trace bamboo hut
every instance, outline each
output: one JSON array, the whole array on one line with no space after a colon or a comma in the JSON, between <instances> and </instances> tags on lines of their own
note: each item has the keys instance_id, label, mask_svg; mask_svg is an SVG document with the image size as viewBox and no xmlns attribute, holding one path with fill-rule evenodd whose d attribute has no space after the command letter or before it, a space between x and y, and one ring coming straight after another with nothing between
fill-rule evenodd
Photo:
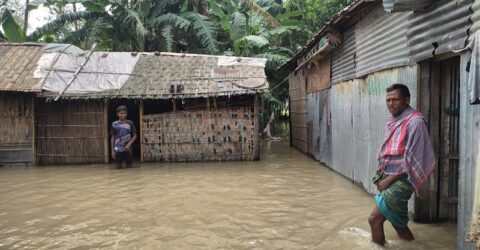
<instances>
[{"instance_id":1,"label":"bamboo hut","mask_svg":"<svg viewBox=\"0 0 480 250\"><path fill-rule=\"evenodd\" d=\"M119 105L127 105L129 109L128 118L136 124L140 139L133 146L134 156L140 160L148 162L171 161L204 161L255 160L259 159L259 122L260 94L266 91L268 87L264 71L266 60L262 59L166 53L139 53L99 52L74 54L56 53L47 53L41 57L35 75L42 83L42 93L36 96L36 159L39 164L75 164L108 162L110 154L109 137L109 125L116 119L115 108Z\"/></svg>"},{"instance_id":2,"label":"bamboo hut","mask_svg":"<svg viewBox=\"0 0 480 250\"><path fill-rule=\"evenodd\" d=\"M34 151L34 94L41 90L36 79L33 78L33 71L36 66L36 62L41 55L41 46L35 45L27 45L21 46L10 44L4 44L0 43L0 127L0 165L16 163L32 163L33 159Z\"/></svg>"}]
</instances>

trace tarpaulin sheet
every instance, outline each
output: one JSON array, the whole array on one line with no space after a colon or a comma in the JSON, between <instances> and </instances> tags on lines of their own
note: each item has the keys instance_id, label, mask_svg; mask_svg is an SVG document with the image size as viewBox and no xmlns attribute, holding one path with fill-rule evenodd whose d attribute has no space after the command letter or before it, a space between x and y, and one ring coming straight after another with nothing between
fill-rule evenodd
<instances>
[{"instance_id":1,"label":"tarpaulin sheet","mask_svg":"<svg viewBox=\"0 0 480 250\"><path fill-rule=\"evenodd\" d=\"M37 64L37 68L34 73L34 78L40 78L43 83L42 89L48 91L56 93L61 93L66 89L65 93L86 93L97 92L120 89L132 73L135 66L140 56L134 56L130 53L114 52L105 53L103 52L95 52L87 59L89 53L79 54L79 55L59 53L47 53L42 56ZM76 71L82 66L86 59L87 61L82 70L76 75ZM67 84L73 79L74 80L67 89Z\"/></svg>"}]
</instances>

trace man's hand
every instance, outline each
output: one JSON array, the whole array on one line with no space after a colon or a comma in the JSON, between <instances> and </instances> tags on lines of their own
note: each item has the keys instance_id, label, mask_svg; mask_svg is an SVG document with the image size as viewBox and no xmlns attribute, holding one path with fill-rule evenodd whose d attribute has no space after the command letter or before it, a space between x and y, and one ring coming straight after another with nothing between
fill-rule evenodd
<instances>
[{"instance_id":1,"label":"man's hand","mask_svg":"<svg viewBox=\"0 0 480 250\"><path fill-rule=\"evenodd\" d=\"M112 154L112 158L115 159L116 159L116 153L112 150L113 151Z\"/></svg>"},{"instance_id":2,"label":"man's hand","mask_svg":"<svg viewBox=\"0 0 480 250\"><path fill-rule=\"evenodd\" d=\"M124 151L130 151L131 147L131 144L127 144L126 146L125 144Z\"/></svg>"},{"instance_id":3,"label":"man's hand","mask_svg":"<svg viewBox=\"0 0 480 250\"><path fill-rule=\"evenodd\" d=\"M391 183L389 179L387 179L389 178L385 179L379 182L377 186L378 191L382 192L383 191L387 189L389 186L390 188Z\"/></svg>"}]
</instances>

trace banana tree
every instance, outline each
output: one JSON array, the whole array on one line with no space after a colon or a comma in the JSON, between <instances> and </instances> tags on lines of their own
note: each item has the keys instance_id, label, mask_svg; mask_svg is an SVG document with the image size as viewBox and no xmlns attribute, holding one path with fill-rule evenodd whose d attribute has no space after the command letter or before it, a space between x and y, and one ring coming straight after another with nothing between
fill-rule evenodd
<instances>
[{"instance_id":1,"label":"banana tree","mask_svg":"<svg viewBox=\"0 0 480 250\"><path fill-rule=\"evenodd\" d=\"M151 51L155 50L170 51L180 51L199 52L213 54L219 53L218 43L216 39L217 26L206 16L194 11L196 9L186 1L168 0L140 0L136 1L118 0L65 0L66 4L74 2L83 5L85 11L71 12L60 15L53 21L38 29L30 35L28 39L37 40L46 35L56 34L58 40L72 43L83 47L95 43L100 44L100 48L107 50L124 51L128 50L141 51ZM65 28L71 27L73 23L80 23L79 29L65 32ZM48 0L46 4L58 4L58 1Z\"/></svg>"},{"instance_id":2,"label":"banana tree","mask_svg":"<svg viewBox=\"0 0 480 250\"><path fill-rule=\"evenodd\" d=\"M6 6L0 6L0 38L7 41L12 42L24 42L25 40L25 35L22 28L20 24L17 23L14 17L9 9L8 10Z\"/></svg>"}]
</instances>

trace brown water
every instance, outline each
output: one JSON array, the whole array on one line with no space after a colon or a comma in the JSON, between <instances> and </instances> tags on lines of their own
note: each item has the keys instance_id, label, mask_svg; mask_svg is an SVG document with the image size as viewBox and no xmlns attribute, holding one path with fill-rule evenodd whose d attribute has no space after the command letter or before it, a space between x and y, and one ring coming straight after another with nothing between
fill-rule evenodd
<instances>
[{"instance_id":1,"label":"brown water","mask_svg":"<svg viewBox=\"0 0 480 250\"><path fill-rule=\"evenodd\" d=\"M381 249L371 243L367 217L374 205L373 198L347 180L291 148L284 142L264 143L262 161L256 162L181 164L144 164L135 168L118 170L106 165L71 167L11 168L0 168L0 249L266 249ZM413 242L404 242L397 237L390 225L385 225L389 249L455 249L455 224L433 224L429 225L410 223L417 240Z\"/></svg>"}]
</instances>

